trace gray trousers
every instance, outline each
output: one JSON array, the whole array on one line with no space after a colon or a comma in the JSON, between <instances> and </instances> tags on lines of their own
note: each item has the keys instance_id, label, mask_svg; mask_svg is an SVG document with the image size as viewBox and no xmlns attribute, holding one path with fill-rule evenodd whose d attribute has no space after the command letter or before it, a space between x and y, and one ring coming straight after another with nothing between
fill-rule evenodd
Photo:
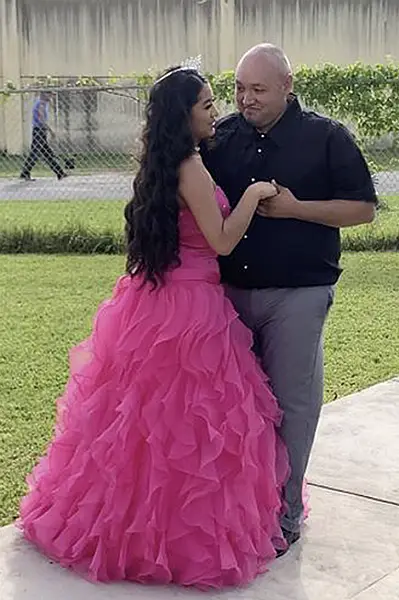
<instances>
[{"instance_id":1,"label":"gray trousers","mask_svg":"<svg viewBox=\"0 0 399 600\"><path fill-rule=\"evenodd\" d=\"M287 531L298 531L300 526L303 513L302 490L304 477L314 439L323 400L323 328L328 312L333 300L333 286L322 286L298 288L280 288L245 290L226 286L226 292L244 323L253 331L255 344L254 349L261 359L263 368L270 379L270 384L284 413L284 417L280 433L288 449L291 469L291 475L284 492L287 510L281 524Z\"/></svg>"}]
</instances>

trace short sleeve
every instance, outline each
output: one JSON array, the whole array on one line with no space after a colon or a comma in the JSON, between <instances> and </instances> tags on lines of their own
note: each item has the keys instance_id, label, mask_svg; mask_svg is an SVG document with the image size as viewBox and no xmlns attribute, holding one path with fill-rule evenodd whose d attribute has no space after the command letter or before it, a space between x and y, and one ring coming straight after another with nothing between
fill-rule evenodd
<instances>
[{"instance_id":1,"label":"short sleeve","mask_svg":"<svg viewBox=\"0 0 399 600\"><path fill-rule=\"evenodd\" d=\"M377 203L377 196L370 172L364 157L353 136L342 124L334 123L329 136L328 143L328 162L330 177L333 193L333 199L353 200L357 200Z\"/></svg>"}]
</instances>

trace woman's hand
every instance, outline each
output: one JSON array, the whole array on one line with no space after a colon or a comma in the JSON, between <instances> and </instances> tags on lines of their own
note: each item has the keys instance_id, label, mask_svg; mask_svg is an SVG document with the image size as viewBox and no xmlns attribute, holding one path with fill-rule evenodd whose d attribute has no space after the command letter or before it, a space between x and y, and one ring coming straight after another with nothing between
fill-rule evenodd
<instances>
[{"instance_id":1,"label":"woman's hand","mask_svg":"<svg viewBox=\"0 0 399 600\"><path fill-rule=\"evenodd\" d=\"M247 193L248 192L255 195L258 203L262 201L277 195L278 191L276 186L269 182L260 181L250 185L247 189Z\"/></svg>"},{"instance_id":2,"label":"woman's hand","mask_svg":"<svg viewBox=\"0 0 399 600\"><path fill-rule=\"evenodd\" d=\"M262 198L259 203L257 209L257 214L264 217L271 218L288 218L301 219L301 208L303 205L293 194L290 190L273 181L271 185L276 189L276 193L272 196Z\"/></svg>"}]
</instances>

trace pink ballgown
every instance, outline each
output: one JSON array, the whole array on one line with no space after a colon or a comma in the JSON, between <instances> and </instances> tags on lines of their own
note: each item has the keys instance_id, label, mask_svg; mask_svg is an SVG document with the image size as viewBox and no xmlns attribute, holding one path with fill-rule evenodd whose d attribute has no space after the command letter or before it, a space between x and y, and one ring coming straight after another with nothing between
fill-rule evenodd
<instances>
[{"instance_id":1,"label":"pink ballgown","mask_svg":"<svg viewBox=\"0 0 399 600\"><path fill-rule=\"evenodd\" d=\"M220 283L217 255L208 245L189 210L180 211L181 266L168 273L165 286L154 291L127 275L120 277L110 298L99 307L90 337L71 351L69 379L63 396L59 399L56 429L46 453L28 478L29 491L21 503L19 526L26 537L48 557L94 581L128 580L145 583L175 583L207 589L249 583L275 558L276 550L286 548L279 521L283 509L282 488L289 474L287 452L277 432L282 416L270 387L251 350L252 335L239 319ZM228 214L228 201L219 188L215 193L222 212Z\"/></svg>"}]
</instances>

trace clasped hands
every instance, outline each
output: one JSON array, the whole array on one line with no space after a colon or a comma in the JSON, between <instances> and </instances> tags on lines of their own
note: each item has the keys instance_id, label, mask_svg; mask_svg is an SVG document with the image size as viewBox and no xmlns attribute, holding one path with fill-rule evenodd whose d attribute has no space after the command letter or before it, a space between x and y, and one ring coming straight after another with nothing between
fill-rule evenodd
<instances>
[{"instance_id":1,"label":"clasped hands","mask_svg":"<svg viewBox=\"0 0 399 600\"><path fill-rule=\"evenodd\" d=\"M282 186L272 179L271 185L275 188L275 193L267 196L259 201L257 212L260 216L271 218L298 218L298 209L301 203L288 188Z\"/></svg>"}]
</instances>

